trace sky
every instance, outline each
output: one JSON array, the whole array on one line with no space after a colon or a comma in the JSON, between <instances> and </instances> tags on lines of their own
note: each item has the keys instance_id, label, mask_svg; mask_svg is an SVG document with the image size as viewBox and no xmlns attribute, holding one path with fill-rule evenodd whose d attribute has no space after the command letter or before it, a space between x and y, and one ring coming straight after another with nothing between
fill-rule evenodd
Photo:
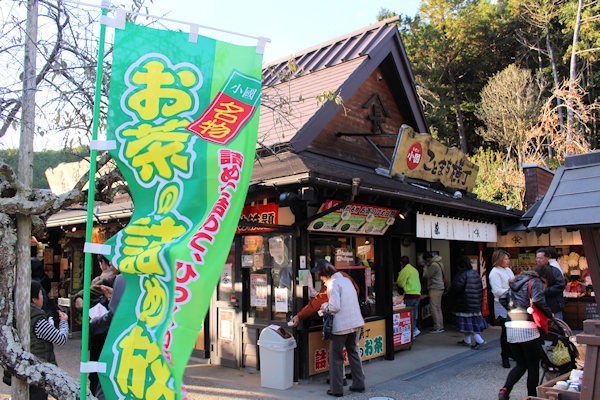
<instances>
[{"instance_id":1,"label":"sky","mask_svg":"<svg viewBox=\"0 0 600 400\"><path fill-rule=\"evenodd\" d=\"M196 24L256 37L267 37L271 42L266 44L263 61L267 63L283 58L287 58L303 50L362 28L377 22L376 16L382 8L404 15L415 16L421 0L305 0L301 2L290 2L278 0L212 0L208 1L188 0L152 0L147 2L149 14L183 22ZM227 34L219 31L200 29L199 34L217 39L244 45L255 45L257 40ZM50 135L44 137L36 137L34 141L34 151L46 149L61 149L60 141ZM9 133L0 139L0 149L17 148L19 141L18 130ZM188 30L188 26L164 20L158 25L170 29ZM125 3L129 0L113 0L113 4ZM95 3L83 0L82 3Z\"/></svg>"},{"instance_id":2,"label":"sky","mask_svg":"<svg viewBox=\"0 0 600 400\"><path fill-rule=\"evenodd\" d=\"M149 9L150 15L164 15L169 18L258 37L267 37L272 41L266 45L263 61L267 63L288 56L317 44L340 36L377 22L376 17L380 9L384 8L404 15L415 16L421 0L307 0L296 2L276 0L222 0L203 2L196 0L154 0ZM227 40L228 36L216 31L202 31L201 34L223 40ZM231 38L241 44L254 44L253 39Z\"/></svg>"}]
</instances>

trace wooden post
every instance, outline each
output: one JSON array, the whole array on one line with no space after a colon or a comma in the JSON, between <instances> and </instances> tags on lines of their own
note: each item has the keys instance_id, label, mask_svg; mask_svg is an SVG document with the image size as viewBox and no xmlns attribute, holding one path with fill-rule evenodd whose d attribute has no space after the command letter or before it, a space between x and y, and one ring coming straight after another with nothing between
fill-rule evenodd
<instances>
[{"instance_id":1,"label":"wooden post","mask_svg":"<svg viewBox=\"0 0 600 400\"><path fill-rule=\"evenodd\" d=\"M27 23L24 56L23 84L21 129L18 165L18 175L21 185L21 189L18 195L24 198L28 197L32 191L33 175L33 141L35 126L36 61L38 0L28 0L27 9ZM30 345L30 318L31 252L31 228L32 220L30 215L18 215L17 220L17 253L16 282L14 294L15 314L16 326L22 344L25 350L29 351ZM16 400L27 400L29 396L28 386L21 380L13 379L12 386L12 398Z\"/></svg>"},{"instance_id":2,"label":"wooden post","mask_svg":"<svg viewBox=\"0 0 600 400\"><path fill-rule=\"evenodd\" d=\"M584 332L577 335L577 344L586 344L586 353L583 377L582 389L581 393L580 400L592 400L600 398L600 320L586 320L584 323Z\"/></svg>"},{"instance_id":3,"label":"wooden post","mask_svg":"<svg viewBox=\"0 0 600 400\"><path fill-rule=\"evenodd\" d=\"M577 343L587 345L581 396L581 400L587 400L600 399L600 320L586 320L584 323L584 333L577 335ZM591 228L587 227L580 229L585 254L588 264L589 271L596 293L595 300L600 310L600 228Z\"/></svg>"}]
</instances>

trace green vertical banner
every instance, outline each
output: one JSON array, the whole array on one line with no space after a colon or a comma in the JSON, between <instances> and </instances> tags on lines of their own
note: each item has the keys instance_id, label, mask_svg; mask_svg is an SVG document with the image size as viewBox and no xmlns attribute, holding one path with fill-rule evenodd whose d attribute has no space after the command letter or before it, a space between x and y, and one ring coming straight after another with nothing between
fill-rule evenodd
<instances>
[{"instance_id":1,"label":"green vertical banner","mask_svg":"<svg viewBox=\"0 0 600 400\"><path fill-rule=\"evenodd\" d=\"M257 54L255 46L239 46L200 36L196 42L190 42L188 33L158 30L127 23L125 30L116 30L110 86L107 131L107 140L116 140L117 146L111 153L129 186L134 204L134 212L129 224L106 243L113 246L111 260L125 276L126 289L115 314L99 361L107 364L106 373L98 374L107 399L185 399L182 383L183 373L209 307L210 298L217 284L236 229L245 199L254 159L258 125L258 109L260 101L262 54Z\"/></svg>"}]
</instances>

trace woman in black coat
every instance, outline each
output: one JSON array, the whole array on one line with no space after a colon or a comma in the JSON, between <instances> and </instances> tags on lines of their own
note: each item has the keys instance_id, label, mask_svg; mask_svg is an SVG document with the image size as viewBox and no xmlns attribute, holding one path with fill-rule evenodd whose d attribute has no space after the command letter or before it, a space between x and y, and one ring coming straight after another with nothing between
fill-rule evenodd
<instances>
[{"instance_id":1,"label":"woman in black coat","mask_svg":"<svg viewBox=\"0 0 600 400\"><path fill-rule=\"evenodd\" d=\"M481 276L472 268L469 257L462 256L459 262L459 271L453 280L448 293L448 297L453 301L454 307L453 313L456 319L456 325L460 331L464 333L464 339L458 342L458 345L469 346L473 349L478 349L487 342L481 337L481 332L488 327L482 316L483 286Z\"/></svg>"},{"instance_id":2,"label":"woman in black coat","mask_svg":"<svg viewBox=\"0 0 600 400\"><path fill-rule=\"evenodd\" d=\"M524 271L509 282L510 290L510 301L507 305L508 310L508 320L506 324L507 338L516 366L509 372L504 385L499 391L498 400L508 400L514 386L526 372L527 374L527 387L529 396L535 396L537 386L539 382L539 366L543 351L541 334L531 314L532 310L529 304L533 303L543 314L550 318L554 317L545 300L544 291L544 286L547 281L553 279L552 267L538 266L532 271Z\"/></svg>"}]
</instances>

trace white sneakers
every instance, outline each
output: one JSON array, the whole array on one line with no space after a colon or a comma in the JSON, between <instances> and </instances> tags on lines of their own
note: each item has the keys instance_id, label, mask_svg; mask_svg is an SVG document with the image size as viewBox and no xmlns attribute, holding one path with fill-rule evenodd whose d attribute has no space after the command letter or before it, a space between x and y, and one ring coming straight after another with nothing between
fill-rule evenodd
<instances>
[{"instance_id":1,"label":"white sneakers","mask_svg":"<svg viewBox=\"0 0 600 400\"><path fill-rule=\"evenodd\" d=\"M413 338L419 335L422 332L417 328L415 328L413 332Z\"/></svg>"}]
</instances>

